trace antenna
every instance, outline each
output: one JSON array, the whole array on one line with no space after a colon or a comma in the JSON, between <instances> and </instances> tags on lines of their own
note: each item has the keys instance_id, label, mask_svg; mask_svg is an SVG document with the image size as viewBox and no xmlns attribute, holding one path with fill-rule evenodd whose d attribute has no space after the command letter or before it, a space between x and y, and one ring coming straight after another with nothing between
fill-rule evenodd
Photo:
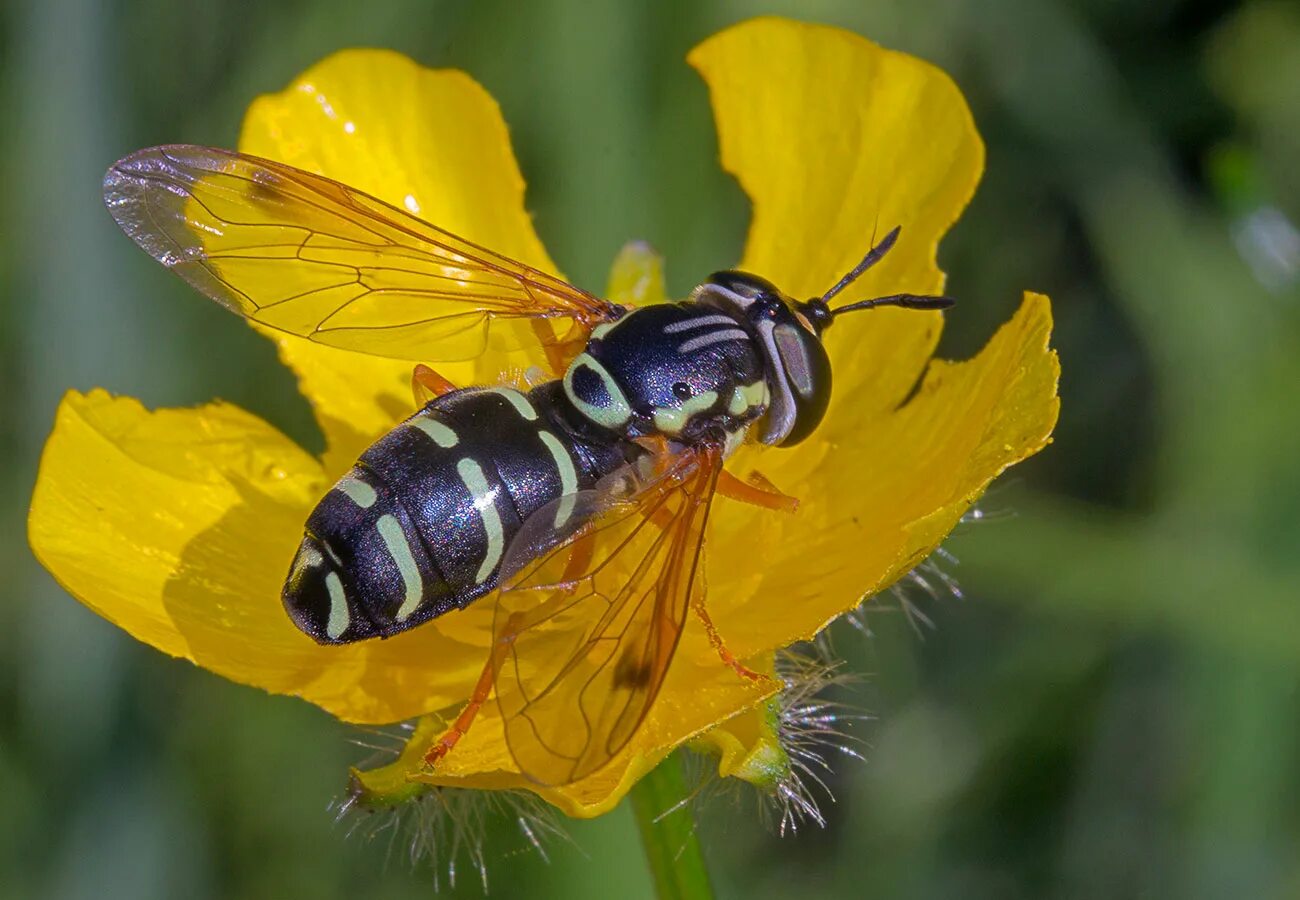
<instances>
[{"instance_id":1,"label":"antenna","mask_svg":"<svg viewBox=\"0 0 1300 900\"><path fill-rule=\"evenodd\" d=\"M867 270L885 256L895 243L901 230L901 226L896 226L876 245L871 248L860 262L836 284L820 298L823 303L828 303L830 299L848 286Z\"/></svg>"},{"instance_id":2,"label":"antenna","mask_svg":"<svg viewBox=\"0 0 1300 900\"><path fill-rule=\"evenodd\" d=\"M807 304L815 318L823 320L828 324L830 319L847 312L886 306L895 306L909 309L932 310L946 309L954 305L955 301L945 296L902 293L860 301L834 309L828 307L829 300L850 285L868 269L881 260L895 244L901 231L901 226L895 226L879 243L872 247L857 265L821 297Z\"/></svg>"},{"instance_id":3,"label":"antenna","mask_svg":"<svg viewBox=\"0 0 1300 900\"><path fill-rule=\"evenodd\" d=\"M904 293L866 300L831 310L832 317L846 312L873 308L881 306L897 306L910 309L939 310L950 308L955 304L955 300L946 296L932 295L917 295Z\"/></svg>"}]
</instances>

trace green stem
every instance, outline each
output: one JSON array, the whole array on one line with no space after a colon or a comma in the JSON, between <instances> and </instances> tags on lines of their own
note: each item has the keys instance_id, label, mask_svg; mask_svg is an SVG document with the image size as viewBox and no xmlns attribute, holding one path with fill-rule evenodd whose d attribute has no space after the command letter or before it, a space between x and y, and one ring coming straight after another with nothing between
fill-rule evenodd
<instances>
[{"instance_id":1,"label":"green stem","mask_svg":"<svg viewBox=\"0 0 1300 900\"><path fill-rule=\"evenodd\" d=\"M713 894L694 825L694 818L689 805L680 803L688 795L679 754L674 753L635 785L630 793L633 808L659 900L712 900Z\"/></svg>"}]
</instances>

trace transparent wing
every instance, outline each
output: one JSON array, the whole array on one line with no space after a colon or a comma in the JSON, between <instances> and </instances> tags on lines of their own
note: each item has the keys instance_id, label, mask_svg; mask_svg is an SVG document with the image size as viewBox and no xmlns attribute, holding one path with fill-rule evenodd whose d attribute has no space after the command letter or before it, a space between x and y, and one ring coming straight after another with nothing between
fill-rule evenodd
<instances>
[{"instance_id":1,"label":"transparent wing","mask_svg":"<svg viewBox=\"0 0 1300 900\"><path fill-rule=\"evenodd\" d=\"M505 723L508 746L521 771L539 784L557 785L573 782L602 767L625 746L644 719L662 685L693 599L702 588L701 551L710 504L722 463L718 450L689 450L664 461L666 471L642 487L623 493L590 492L579 497L571 519L584 523L575 528L552 527L553 508L540 510L541 527L534 526L524 539L542 552L516 572L498 599L495 632L501 651L494 675L495 694Z\"/></svg>"},{"instance_id":2,"label":"transparent wing","mask_svg":"<svg viewBox=\"0 0 1300 900\"><path fill-rule=\"evenodd\" d=\"M616 317L616 307L555 277L474 244L357 190L287 165L219 149L176 144L139 151L117 162L104 177L105 202L116 221L144 250L210 298L255 322L327 345L415 362L474 358L488 346L489 338L528 339L527 320L567 317L579 330Z\"/></svg>"}]
</instances>

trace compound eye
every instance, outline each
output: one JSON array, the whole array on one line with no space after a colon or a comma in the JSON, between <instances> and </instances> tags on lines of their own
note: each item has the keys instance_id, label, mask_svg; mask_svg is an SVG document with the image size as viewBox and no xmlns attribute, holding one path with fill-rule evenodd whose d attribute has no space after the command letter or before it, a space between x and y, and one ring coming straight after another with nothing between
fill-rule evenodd
<instances>
[{"instance_id":1,"label":"compound eye","mask_svg":"<svg viewBox=\"0 0 1300 900\"><path fill-rule=\"evenodd\" d=\"M803 398L811 397L815 388L804 337L793 325L781 324L774 328L773 335L783 367L795 389Z\"/></svg>"},{"instance_id":2,"label":"compound eye","mask_svg":"<svg viewBox=\"0 0 1300 900\"><path fill-rule=\"evenodd\" d=\"M829 402L832 383L830 361L818 338L793 321L778 322L764 333L766 351L779 376L773 385L773 395L767 415L767 423L761 437L764 443L791 446L805 439L817 426L824 416Z\"/></svg>"}]
</instances>

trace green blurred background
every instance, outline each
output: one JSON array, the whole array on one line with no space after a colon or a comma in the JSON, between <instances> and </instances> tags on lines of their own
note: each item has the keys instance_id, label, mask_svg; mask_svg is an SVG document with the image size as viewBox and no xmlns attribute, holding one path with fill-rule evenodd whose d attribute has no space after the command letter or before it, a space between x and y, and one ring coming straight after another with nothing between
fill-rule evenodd
<instances>
[{"instance_id":1,"label":"green blurred background","mask_svg":"<svg viewBox=\"0 0 1300 900\"><path fill-rule=\"evenodd\" d=\"M433 876L334 826L326 809L358 751L346 729L307 705L236 686L137 644L66 596L29 556L23 528L37 457L62 390L100 385L164 406L226 398L261 414L313 448L321 447L305 405L265 342L137 252L100 207L100 176L110 161L142 145L181 141L233 146L244 105L338 47L378 44L473 73L505 107L541 233L564 270L579 283L600 289L609 260L625 240L645 237L666 255L674 291L737 257L747 216L745 197L719 169L705 89L682 59L691 45L728 23L765 11L839 24L944 66L964 89L988 146L988 172L973 204L941 249L959 307L950 317L942 353L969 356L1013 310L1024 287L1053 295L1064 374L1057 441L993 492L984 509L1014 511L953 538L965 599L926 606L938 628L919 639L898 615L873 615L874 640L838 635L838 648L871 677L854 699L878 717L862 728L868 762L838 761L827 826L778 840L725 798L707 805L700 828L721 897L813 895L895 898L1300 897L1300 528L1299 415L1300 5L1266 0L896 0L789 2L534 3L5 0L0 26L0 405L0 898L429 897ZM649 888L631 816L623 808L598 822L572 824L573 846L553 847L549 866L528 852L508 820L494 826L487 852L494 896L648 896ZM460 893L479 895L476 879L462 875Z\"/></svg>"}]
</instances>

